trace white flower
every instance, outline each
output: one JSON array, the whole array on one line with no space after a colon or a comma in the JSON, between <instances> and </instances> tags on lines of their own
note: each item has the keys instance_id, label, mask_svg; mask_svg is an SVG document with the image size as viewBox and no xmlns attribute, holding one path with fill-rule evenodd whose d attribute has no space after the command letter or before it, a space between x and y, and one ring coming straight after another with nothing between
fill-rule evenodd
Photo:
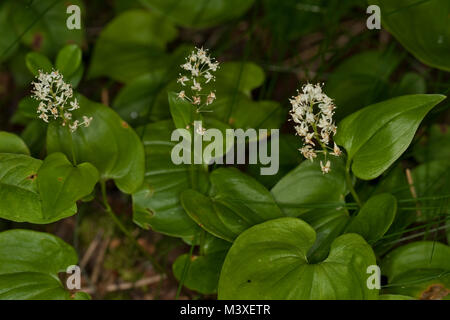
<instances>
[{"instance_id":1,"label":"white flower","mask_svg":"<svg viewBox=\"0 0 450 320\"><path fill-rule=\"evenodd\" d=\"M198 92L202 91L202 88L199 82L197 82L194 78L193 83L194 83L192 87L191 85L191 89L195 91L200 91Z\"/></svg>"},{"instance_id":2,"label":"white flower","mask_svg":"<svg viewBox=\"0 0 450 320\"><path fill-rule=\"evenodd\" d=\"M93 117L91 117L83 116L83 121L82 125L85 125L83 126L88 127L92 121L93 119Z\"/></svg>"},{"instance_id":3,"label":"white flower","mask_svg":"<svg viewBox=\"0 0 450 320\"><path fill-rule=\"evenodd\" d=\"M323 174L329 173L331 170L331 165L330 161L327 161L325 165L324 166L322 161L320 161L321 171L322 169Z\"/></svg>"},{"instance_id":4,"label":"white flower","mask_svg":"<svg viewBox=\"0 0 450 320\"><path fill-rule=\"evenodd\" d=\"M198 96L194 96L193 99L193 104L196 105L200 105L201 103L201 98Z\"/></svg>"},{"instance_id":5,"label":"white flower","mask_svg":"<svg viewBox=\"0 0 450 320\"><path fill-rule=\"evenodd\" d=\"M216 98L216 96L214 92L210 92L210 93L207 98L206 105L209 105L213 103Z\"/></svg>"},{"instance_id":6,"label":"white flower","mask_svg":"<svg viewBox=\"0 0 450 320\"><path fill-rule=\"evenodd\" d=\"M78 120L72 121L73 116L71 112L80 108L77 99L73 97L73 90L70 84L65 82L62 75L56 69L50 73L45 73L40 70L37 77L37 81L32 83L34 89L32 92L32 97L40 101L39 105L37 109L38 117L47 123L52 118L53 120L60 119L62 126L66 126L67 124L72 132L76 130L81 125L88 126L93 118L87 118L80 124Z\"/></svg>"},{"instance_id":7,"label":"white flower","mask_svg":"<svg viewBox=\"0 0 450 320\"><path fill-rule=\"evenodd\" d=\"M321 162L322 173L327 173L331 171L331 162L326 160L328 153L337 156L342 155L340 150L335 143L333 149L329 146L337 130L336 126L333 120L335 106L332 99L323 92L321 84L312 85L308 83L302 87L301 91L298 91L298 95L291 98L290 101L292 108L290 112L291 117L295 124L295 129L298 135L302 137L304 145L300 150L304 157L312 161L316 157L319 152L324 154L325 160L325 165ZM315 147L319 148L317 151Z\"/></svg>"},{"instance_id":8,"label":"white flower","mask_svg":"<svg viewBox=\"0 0 450 320\"><path fill-rule=\"evenodd\" d=\"M183 101L185 99L186 95L185 96L185 91L180 91L178 94L178 98L182 99Z\"/></svg>"},{"instance_id":9,"label":"white flower","mask_svg":"<svg viewBox=\"0 0 450 320\"><path fill-rule=\"evenodd\" d=\"M305 158L310 160L313 161L313 159L317 157L317 155L313 148L309 145L305 145L305 146L300 149L299 149Z\"/></svg>"},{"instance_id":10,"label":"white flower","mask_svg":"<svg viewBox=\"0 0 450 320\"><path fill-rule=\"evenodd\" d=\"M181 83L183 87L184 86L186 85L185 82L189 81L189 78L185 76L180 77L177 81L177 83Z\"/></svg>"},{"instance_id":11,"label":"white flower","mask_svg":"<svg viewBox=\"0 0 450 320\"><path fill-rule=\"evenodd\" d=\"M203 125L201 125L197 127L196 132L198 134L203 136L205 134L206 130L206 129L201 126Z\"/></svg>"},{"instance_id":12,"label":"white flower","mask_svg":"<svg viewBox=\"0 0 450 320\"><path fill-rule=\"evenodd\" d=\"M342 153L342 152L338 146L337 146L335 142L334 145L333 153L331 153L332 155L337 156L339 157Z\"/></svg>"},{"instance_id":13,"label":"white flower","mask_svg":"<svg viewBox=\"0 0 450 320\"><path fill-rule=\"evenodd\" d=\"M206 83L209 83L212 79L213 81L214 77L210 72L206 72L204 76L205 80L206 78Z\"/></svg>"},{"instance_id":14,"label":"white flower","mask_svg":"<svg viewBox=\"0 0 450 320\"><path fill-rule=\"evenodd\" d=\"M180 74L180 76L177 80L184 88L189 83L185 91L181 91L177 96L181 99L186 100L198 107L196 111L200 112L201 108L211 104L215 101L216 97L215 93L211 91L209 94L202 93L204 85L216 80L213 74L219 67L219 63L214 60L208 53L208 50L201 48L196 48L186 59L185 63L181 65L181 68L187 72L187 75ZM207 96L206 99L202 99L201 96Z\"/></svg>"}]
</instances>

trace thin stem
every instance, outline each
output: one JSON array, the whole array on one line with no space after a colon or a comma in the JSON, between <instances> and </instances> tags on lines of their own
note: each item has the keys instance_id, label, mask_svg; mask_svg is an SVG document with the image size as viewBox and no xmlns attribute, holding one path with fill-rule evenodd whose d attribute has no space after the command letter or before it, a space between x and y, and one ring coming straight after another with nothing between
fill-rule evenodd
<instances>
[{"instance_id":1,"label":"thin stem","mask_svg":"<svg viewBox=\"0 0 450 320\"><path fill-rule=\"evenodd\" d=\"M196 242L197 237L195 235L189 252L188 258L185 263L183 267L183 271L181 276L180 281L178 286L176 295L175 300L178 300L179 297L186 278L189 270L193 253Z\"/></svg>"},{"instance_id":2,"label":"thin stem","mask_svg":"<svg viewBox=\"0 0 450 320\"><path fill-rule=\"evenodd\" d=\"M358 205L360 208L362 205L362 204L358 195L356 192L355 188L354 190L352 179L350 173L350 161L347 161L345 174L346 176L346 181L352 195L355 201Z\"/></svg>"},{"instance_id":3,"label":"thin stem","mask_svg":"<svg viewBox=\"0 0 450 320\"><path fill-rule=\"evenodd\" d=\"M77 166L77 163L74 149L73 136L71 131L69 127L67 125L68 132L69 130L70 139L71 151L72 155L72 159L74 166Z\"/></svg>"},{"instance_id":4,"label":"thin stem","mask_svg":"<svg viewBox=\"0 0 450 320\"><path fill-rule=\"evenodd\" d=\"M161 273L165 273L164 268L156 261L154 257L147 252L137 241L128 229L127 229L116 215L110 206L107 199L106 188L105 181L100 181L101 188L103 201L105 208L105 210L110 216L117 226L128 238L141 252L151 263L156 270Z\"/></svg>"}]
</instances>

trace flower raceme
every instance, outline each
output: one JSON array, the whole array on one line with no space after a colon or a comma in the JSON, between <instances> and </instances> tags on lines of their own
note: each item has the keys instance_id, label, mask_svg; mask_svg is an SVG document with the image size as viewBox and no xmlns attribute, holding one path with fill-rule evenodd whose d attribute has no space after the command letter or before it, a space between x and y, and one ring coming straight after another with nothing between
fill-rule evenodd
<instances>
[{"instance_id":1,"label":"flower raceme","mask_svg":"<svg viewBox=\"0 0 450 320\"><path fill-rule=\"evenodd\" d=\"M37 81L32 83L34 90L32 91L34 99L40 101L37 111L39 118L48 123L51 120L55 120L60 119L62 122L62 126L68 126L71 132L76 131L79 126L88 127L92 121L92 117L83 116L82 121L78 120L73 120L72 111L79 109L80 107L76 98L73 98L73 91L72 86L64 81L62 74L55 70L50 73L45 73L40 70L37 77Z\"/></svg>"},{"instance_id":2,"label":"flower raceme","mask_svg":"<svg viewBox=\"0 0 450 320\"><path fill-rule=\"evenodd\" d=\"M208 93L202 93L203 89L203 85L215 80L214 72L216 72L219 67L219 62L218 62L208 54L208 50L196 48L186 59L186 63L181 66L185 74L181 74L177 81L184 89L178 93L178 97L183 100L186 100L196 106L198 113L204 107L213 103L216 98L215 92L211 91Z\"/></svg>"},{"instance_id":3,"label":"flower raceme","mask_svg":"<svg viewBox=\"0 0 450 320\"><path fill-rule=\"evenodd\" d=\"M318 153L324 153L324 162L320 162L322 172L325 174L331 172L331 163L327 158L328 154L335 156L341 156L341 151L336 144L331 148L332 138L336 134L337 128L333 120L334 111L336 107L332 99L322 92L322 87L319 83L315 85L307 84L302 87L302 91L296 96L292 97L290 101L292 108L290 112L291 117L295 124L295 129L298 135L303 138L303 147L299 150L305 158L312 161L316 158Z\"/></svg>"}]
</instances>

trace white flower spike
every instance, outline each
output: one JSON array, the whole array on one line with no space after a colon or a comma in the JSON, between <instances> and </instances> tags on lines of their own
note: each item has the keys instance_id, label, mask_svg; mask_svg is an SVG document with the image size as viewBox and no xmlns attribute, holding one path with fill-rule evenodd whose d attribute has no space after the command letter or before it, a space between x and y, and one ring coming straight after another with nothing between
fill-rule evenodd
<instances>
[{"instance_id":1,"label":"white flower spike","mask_svg":"<svg viewBox=\"0 0 450 320\"><path fill-rule=\"evenodd\" d=\"M197 48L186 58L186 62L181 67L186 74L181 74L176 82L180 83L184 90L178 93L178 98L185 100L196 106L198 113L204 107L212 104L215 101L216 97L214 90L208 93L202 93L203 89L203 85L215 81L215 77L213 74L219 67L219 63L208 54L208 50L201 48Z\"/></svg>"},{"instance_id":2,"label":"white flower spike","mask_svg":"<svg viewBox=\"0 0 450 320\"><path fill-rule=\"evenodd\" d=\"M71 112L80 108L77 99L73 97L73 90L70 84L64 82L63 75L56 70L55 70L50 73L45 73L39 70L39 74L37 77L37 81L32 83L34 89L32 92L33 96L32 97L40 102L37 111L39 118L48 123L50 119L54 120L61 119L62 126L68 126L73 133L80 126L88 127L92 121L92 117L88 117L84 116L82 123L78 120L73 121Z\"/></svg>"},{"instance_id":3,"label":"white flower spike","mask_svg":"<svg viewBox=\"0 0 450 320\"><path fill-rule=\"evenodd\" d=\"M305 84L298 95L291 98L290 102L292 106L290 113L292 120L295 124L295 129L298 135L303 138L304 144L300 151L305 158L312 161L316 158L318 153L324 153L325 164L321 161L320 163L322 172L325 174L331 172L331 163L327 158L328 154L339 157L342 153L338 146L331 140L336 133L337 128L333 120L334 111L336 108L332 99L327 96L322 90L322 85L318 84L314 85L310 84ZM334 144L333 148L329 147L330 143ZM316 146L321 148L316 149Z\"/></svg>"}]
</instances>

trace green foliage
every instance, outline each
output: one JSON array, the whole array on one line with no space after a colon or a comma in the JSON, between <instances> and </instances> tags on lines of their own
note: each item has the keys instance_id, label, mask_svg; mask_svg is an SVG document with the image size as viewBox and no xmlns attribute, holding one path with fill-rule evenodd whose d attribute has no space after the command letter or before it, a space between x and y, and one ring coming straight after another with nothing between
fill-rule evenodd
<instances>
[{"instance_id":1,"label":"green foliage","mask_svg":"<svg viewBox=\"0 0 450 320\"><path fill-rule=\"evenodd\" d=\"M75 214L77 209L75 202L91 193L98 179L98 172L91 164L83 163L76 167L71 164L63 154L57 153L50 155L43 161L25 155L4 153L0 155L0 165L1 171L0 180L2 201L0 205L0 217L13 221L43 224L50 223Z\"/></svg>"},{"instance_id":2,"label":"green foliage","mask_svg":"<svg viewBox=\"0 0 450 320\"><path fill-rule=\"evenodd\" d=\"M384 27L397 38L400 43L420 60L433 67L448 71L450 71L450 27L448 23L448 16L450 12L450 4L447 0L427 1L405 0L396 1L384 0L370 0L369 3L380 6L381 10L381 15Z\"/></svg>"},{"instance_id":3,"label":"green foliage","mask_svg":"<svg viewBox=\"0 0 450 320\"><path fill-rule=\"evenodd\" d=\"M179 280L183 277L183 273L188 259L191 260L185 275L184 285L189 288L204 294L212 294L217 292L217 288L220 272L226 255L230 247L230 244L212 236L207 236L201 248L202 253L198 256L189 257L189 254L184 254L179 256L173 265L173 270L175 277Z\"/></svg>"},{"instance_id":4,"label":"green foliage","mask_svg":"<svg viewBox=\"0 0 450 320\"><path fill-rule=\"evenodd\" d=\"M387 193L385 194L380 194L373 197L368 200L361 209L357 216L353 218L346 231L349 233L357 233L364 237L367 242L371 244L380 239L388 230L394 220L397 208L397 202L395 197Z\"/></svg>"},{"instance_id":5,"label":"green foliage","mask_svg":"<svg viewBox=\"0 0 450 320\"><path fill-rule=\"evenodd\" d=\"M388 277L389 285L387 288L388 293L398 294L420 298L429 298L426 294L437 294L437 298L442 298L447 296L446 292L450 286L450 261L448 258L450 255L450 247L439 242L425 241L420 241L405 245L396 249L387 255L383 261L382 268L382 273ZM434 286L439 289L436 293L430 290Z\"/></svg>"},{"instance_id":6,"label":"green foliage","mask_svg":"<svg viewBox=\"0 0 450 320\"><path fill-rule=\"evenodd\" d=\"M58 278L58 273L62 272L66 272L67 266L76 265L78 259L75 250L70 246L57 237L44 233L26 230L10 230L0 233L0 273L0 299L5 300L64 300L84 298L89 297L85 294L78 294L74 297L66 290Z\"/></svg>"},{"instance_id":7,"label":"green foliage","mask_svg":"<svg viewBox=\"0 0 450 320\"><path fill-rule=\"evenodd\" d=\"M127 83L139 76L159 68L164 68L165 62L165 45L176 37L177 31L171 23L166 21L163 17L147 11L141 10L131 10L123 13L110 22L102 32L96 44L93 55L90 69L88 75L92 78L102 76L108 76L118 81Z\"/></svg>"},{"instance_id":8,"label":"green foliage","mask_svg":"<svg viewBox=\"0 0 450 320\"><path fill-rule=\"evenodd\" d=\"M180 203L179 196L182 192L192 186L191 173L189 166L185 165L175 165L171 160L171 150L176 143L170 141L171 134L174 129L173 122L169 120L154 123L142 128L142 139L145 147L146 161L146 166L145 181L141 188L133 194L133 221L147 230L150 226L154 230L168 235L184 237L189 236L194 236L198 229L196 225L188 216L185 212ZM207 181L206 172L200 171L196 175L199 181Z\"/></svg>"},{"instance_id":9,"label":"green foliage","mask_svg":"<svg viewBox=\"0 0 450 320\"><path fill-rule=\"evenodd\" d=\"M432 108L445 99L443 95L411 95L391 99L365 108L349 116L342 121L335 139L337 143L346 149L348 156L348 161L352 161L352 170L357 177L366 180L374 179L380 175L401 156L410 144L419 125L425 116Z\"/></svg>"},{"instance_id":10,"label":"green foliage","mask_svg":"<svg viewBox=\"0 0 450 320\"><path fill-rule=\"evenodd\" d=\"M80 109L74 111L73 116L80 119L82 115L94 118L92 125L72 133L68 129L54 122L50 124L47 134L47 148L49 153L60 152L66 154L68 158L72 160L72 153L75 157L76 163L89 162L99 170L101 180L113 179L119 189L125 193L131 194L142 185L145 166L144 151L142 143L134 130L111 109L101 104L95 103L82 96L79 96Z\"/></svg>"},{"instance_id":11,"label":"green foliage","mask_svg":"<svg viewBox=\"0 0 450 320\"><path fill-rule=\"evenodd\" d=\"M219 238L232 242L238 235L248 228L256 224L269 220L278 218L283 216L269 191L255 180L236 169L228 169L222 168L214 171L210 176L211 191L208 196L203 195L195 190L186 190L181 195L181 202L184 208L191 218L207 231Z\"/></svg>"},{"instance_id":12,"label":"green foliage","mask_svg":"<svg viewBox=\"0 0 450 320\"><path fill-rule=\"evenodd\" d=\"M354 234L349 234L336 238L332 244L329 256L322 262L315 264L310 264L307 259L307 253L315 241L316 235L313 229L303 221L295 218L283 218L269 221L253 227L241 234L234 242L225 260L220 277L219 288L219 299L376 299L378 294L377 290L369 290L366 285L366 270L368 266L375 264L375 257L370 246L359 236Z\"/></svg>"},{"instance_id":13,"label":"green foliage","mask_svg":"<svg viewBox=\"0 0 450 320\"><path fill-rule=\"evenodd\" d=\"M14 134L8 132L0 131L0 153L10 153L19 154L30 155L30 152L27 146L21 138Z\"/></svg>"},{"instance_id":14,"label":"green foliage","mask_svg":"<svg viewBox=\"0 0 450 320\"><path fill-rule=\"evenodd\" d=\"M344 164L341 158L330 157L333 164L333 169L330 174L324 175L320 170L319 161L309 162L311 161L303 161L300 165L285 176L273 187L271 191L275 199L279 204L287 215L292 216L298 216L313 209L317 205L323 205L327 209L327 204L335 207L341 203L347 193L347 188L345 180Z\"/></svg>"},{"instance_id":15,"label":"green foliage","mask_svg":"<svg viewBox=\"0 0 450 320\"><path fill-rule=\"evenodd\" d=\"M251 7L255 0L188 0L180 2L176 0L143 0L143 2L160 13L181 26L199 28L211 27L240 16Z\"/></svg>"},{"instance_id":16,"label":"green foliage","mask_svg":"<svg viewBox=\"0 0 450 320\"><path fill-rule=\"evenodd\" d=\"M168 287L171 294L178 279L177 298L262 299L378 299L382 300L449 299L450 277L449 252L450 142L448 122L448 83L450 30L448 26L449 1L373 0L367 3L380 5L383 25L393 36L361 28L367 4L357 0L158 0L110 1L107 6L94 2L47 0L5 0L0 3L0 192L0 299L90 299L88 293L65 289L63 275L96 236L108 236L110 249L123 244L119 251L105 250L105 270L114 274L101 280L135 281L148 274L150 262L154 271L168 273L163 286L134 289L110 297L131 297ZM262 174L263 163L252 164L215 161L256 144L260 161L265 144L279 160L279 171L270 177ZM304 83L323 83L323 91L337 106L313 92L323 119L311 119L306 109L294 107L303 99L289 100ZM308 142L315 150L313 161L304 160L301 142L288 120L290 103L296 111L294 122L307 121L317 137ZM66 28L67 6L80 5L82 16L81 31ZM369 289L370 267L378 264L387 280L380 289ZM217 129L224 136L223 146L212 151L211 131L199 131L198 120L204 129ZM193 69L198 62L201 90L192 79L185 81L182 75L196 72L183 65L187 56ZM230 129L257 130L257 135L240 142ZM75 249L49 233L15 229L19 227L55 232L66 240L73 235ZM39 82L46 83L44 72L64 75L57 83L41 88ZM219 66L203 64L200 52L216 58ZM84 260L83 276L90 273L91 265ZM174 154L189 160L174 164ZM331 126L315 124L333 117ZM102 298L103 290L93 290L95 298ZM120 230L128 238L124 241L116 233ZM182 149L181 140L192 145ZM197 95L200 106L190 100ZM249 151L244 160L254 158Z\"/></svg>"}]
</instances>

